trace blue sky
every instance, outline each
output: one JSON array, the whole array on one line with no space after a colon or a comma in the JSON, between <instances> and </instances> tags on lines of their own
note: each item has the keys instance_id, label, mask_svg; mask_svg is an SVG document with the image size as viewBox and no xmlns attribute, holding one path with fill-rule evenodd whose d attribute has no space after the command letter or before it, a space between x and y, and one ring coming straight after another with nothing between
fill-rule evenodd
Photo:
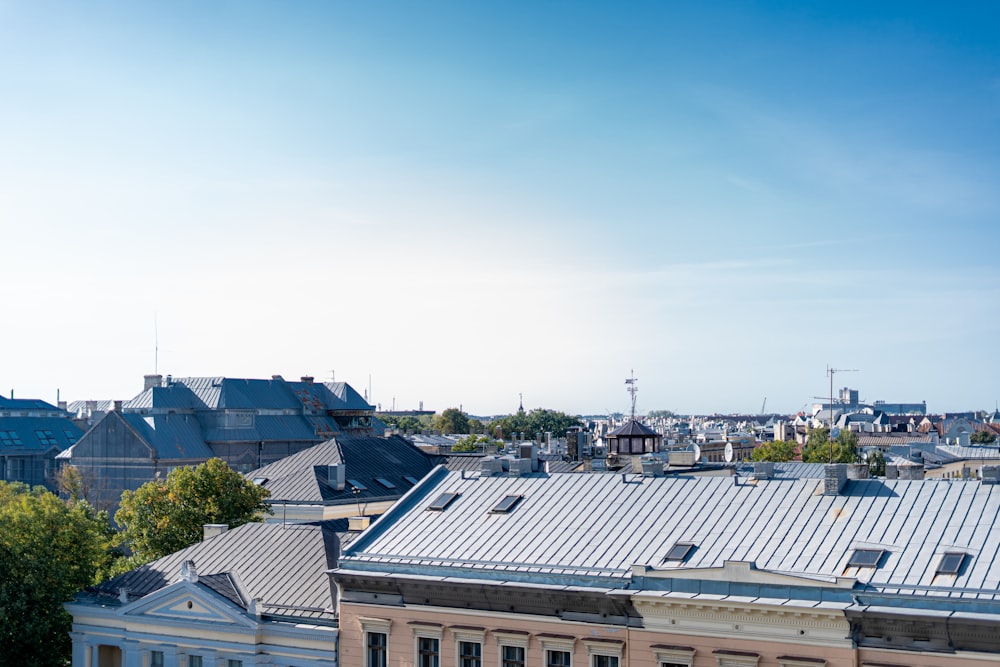
<instances>
[{"instance_id":1,"label":"blue sky","mask_svg":"<svg viewBox=\"0 0 1000 667\"><path fill-rule=\"evenodd\" d=\"M1000 225L1000 12L992 4L856 3L538 3L244 2L94 3L0 2L0 222L6 303L0 337L0 392L43 398L129 398L153 366L157 330L161 373L255 377L337 374L385 407L442 409L457 404L478 415L510 411L523 391L525 404L587 414L628 408L623 381L633 367L640 382L639 409L734 412L797 410L827 389L826 366L861 369L837 378L870 400L921 401L934 411L992 408L1000 395Z\"/></svg>"}]
</instances>

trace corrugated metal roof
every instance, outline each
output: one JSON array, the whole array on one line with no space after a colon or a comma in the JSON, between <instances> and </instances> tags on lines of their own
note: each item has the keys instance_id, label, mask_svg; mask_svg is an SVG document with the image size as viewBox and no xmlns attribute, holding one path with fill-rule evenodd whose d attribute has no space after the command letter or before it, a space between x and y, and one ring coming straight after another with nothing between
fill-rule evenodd
<instances>
[{"instance_id":1,"label":"corrugated metal roof","mask_svg":"<svg viewBox=\"0 0 1000 667\"><path fill-rule=\"evenodd\" d=\"M1000 459L1000 449L994 445L974 446L939 445L937 449L959 459L985 460L992 459Z\"/></svg>"},{"instance_id":2,"label":"corrugated metal roof","mask_svg":"<svg viewBox=\"0 0 1000 667\"><path fill-rule=\"evenodd\" d=\"M326 570L335 566L338 549L337 530L344 527L342 521L307 524L254 523L245 525L162 558L100 584L94 590L111 598L116 598L121 587L127 587L133 597L147 595L177 580L183 561L193 560L202 582L245 608L246 600L259 598L263 613L319 620L335 618L335 600ZM240 588L246 595L241 602Z\"/></svg>"},{"instance_id":3,"label":"corrugated metal roof","mask_svg":"<svg viewBox=\"0 0 1000 667\"><path fill-rule=\"evenodd\" d=\"M420 478L432 470L439 458L424 453L400 436L380 437L348 437L340 436L263 467L245 475L249 479L265 479L262 485L271 492L271 502L346 504L377 499L397 499L414 486L404 476ZM357 481L367 488L356 494L349 483L339 492L329 482L328 467L339 463L346 464L345 478ZM392 484L394 488L388 488L377 479L384 479Z\"/></svg>"},{"instance_id":4,"label":"corrugated metal roof","mask_svg":"<svg viewBox=\"0 0 1000 667\"><path fill-rule=\"evenodd\" d=\"M483 478L441 469L380 519L343 555L343 567L391 568L396 573L438 570L457 576L504 578L516 573L544 576L587 576L625 579L635 564L664 568L667 551L679 541L697 545L681 568L718 568L728 561L749 561L759 569L817 577L851 576L872 586L920 589L943 586L960 596L997 596L1000 583L1000 486L973 482L850 480L840 495L820 495L822 482L814 479L767 480L754 483L736 478L698 477L643 478L638 476L562 474ZM847 568L847 560L858 546L875 546L888 551L882 565L876 569ZM944 550L969 552L968 564L958 576L938 577L935 568ZM489 510L506 494L525 496L511 514L491 514ZM442 491L456 492L461 496L444 511L425 511L426 506Z\"/></svg>"},{"instance_id":5,"label":"corrugated metal roof","mask_svg":"<svg viewBox=\"0 0 1000 667\"><path fill-rule=\"evenodd\" d=\"M121 413L120 416L131 425L156 452L157 457L164 460L175 459L206 459L215 456L201 436L200 424L192 415L172 414L141 415L137 413Z\"/></svg>"},{"instance_id":6,"label":"corrugated metal roof","mask_svg":"<svg viewBox=\"0 0 1000 667\"><path fill-rule=\"evenodd\" d=\"M0 455L35 454L55 448L63 450L69 447L82 437L83 432L70 418L52 417L0 417Z\"/></svg>"}]
</instances>

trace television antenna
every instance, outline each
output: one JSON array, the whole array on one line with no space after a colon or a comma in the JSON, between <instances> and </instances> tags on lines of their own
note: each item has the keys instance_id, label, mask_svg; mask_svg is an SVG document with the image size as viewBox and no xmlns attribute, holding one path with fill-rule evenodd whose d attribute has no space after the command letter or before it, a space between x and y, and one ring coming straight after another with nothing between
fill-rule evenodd
<instances>
[{"instance_id":1,"label":"television antenna","mask_svg":"<svg viewBox=\"0 0 1000 667\"><path fill-rule=\"evenodd\" d=\"M629 386L627 390L631 396L631 418L633 422L635 419L636 395L638 390L637 383L637 378L634 377L634 370L630 370L630 377L625 380L625 384Z\"/></svg>"},{"instance_id":2,"label":"television antenna","mask_svg":"<svg viewBox=\"0 0 1000 667\"><path fill-rule=\"evenodd\" d=\"M828 365L826 372L829 377L829 394L830 426L828 434L829 435L830 463L834 463L833 430L833 386L834 374L842 372L859 372L859 369L836 369Z\"/></svg>"}]
</instances>

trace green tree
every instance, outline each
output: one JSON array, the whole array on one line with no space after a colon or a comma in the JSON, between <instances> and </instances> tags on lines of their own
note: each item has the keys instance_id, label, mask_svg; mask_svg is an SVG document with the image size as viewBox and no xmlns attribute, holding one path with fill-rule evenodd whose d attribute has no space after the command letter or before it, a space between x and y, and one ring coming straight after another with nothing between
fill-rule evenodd
<instances>
[{"instance_id":1,"label":"green tree","mask_svg":"<svg viewBox=\"0 0 1000 667\"><path fill-rule=\"evenodd\" d=\"M562 436L570 427L583 425L579 418L557 411L539 408L526 413L520 412L493 420L489 425L490 432L496 434L499 428L500 437L509 438L515 433L524 433L527 438L532 438L538 433L550 432L555 436Z\"/></svg>"},{"instance_id":2,"label":"green tree","mask_svg":"<svg viewBox=\"0 0 1000 667\"><path fill-rule=\"evenodd\" d=\"M671 418L676 416L673 411L664 409L658 410L652 410L647 413L647 418L651 419L664 418Z\"/></svg>"},{"instance_id":3,"label":"green tree","mask_svg":"<svg viewBox=\"0 0 1000 667\"><path fill-rule=\"evenodd\" d=\"M994 442L998 435L988 430L982 430L976 432L970 436L970 443L975 444L990 444Z\"/></svg>"},{"instance_id":4,"label":"green tree","mask_svg":"<svg viewBox=\"0 0 1000 667\"><path fill-rule=\"evenodd\" d=\"M831 458L831 446L829 440L829 428L820 428L810 431L806 444L802 449L802 461L809 463L829 463ZM833 463L852 463L858 461L857 442L857 435L852 431L843 428L833 443Z\"/></svg>"},{"instance_id":5,"label":"green tree","mask_svg":"<svg viewBox=\"0 0 1000 667\"><path fill-rule=\"evenodd\" d=\"M886 462L884 454L878 450L873 450L868 455L867 459L869 466L869 474L873 477L881 477L885 476Z\"/></svg>"},{"instance_id":6,"label":"green tree","mask_svg":"<svg viewBox=\"0 0 1000 667\"><path fill-rule=\"evenodd\" d=\"M439 415L435 415L432 421L432 427L440 431L444 434L464 434L469 433L469 420L467 415L457 408L448 408Z\"/></svg>"},{"instance_id":7,"label":"green tree","mask_svg":"<svg viewBox=\"0 0 1000 667\"><path fill-rule=\"evenodd\" d=\"M754 449L751 455L751 461L761 461L784 462L793 461L796 456L796 447L794 442L783 440L776 440L772 442L766 442L759 445Z\"/></svg>"},{"instance_id":8,"label":"green tree","mask_svg":"<svg viewBox=\"0 0 1000 667\"><path fill-rule=\"evenodd\" d=\"M481 451L495 450L498 442L484 435L479 435L471 434L460 439L452 447L451 451L457 453L463 453Z\"/></svg>"},{"instance_id":9,"label":"green tree","mask_svg":"<svg viewBox=\"0 0 1000 667\"><path fill-rule=\"evenodd\" d=\"M95 582L95 575L109 560L109 522L106 513L98 513L86 502L65 502L39 486L29 490L25 484L0 482L0 665L15 664L49 666L68 664L71 648L70 638L71 618L62 606L77 591Z\"/></svg>"},{"instance_id":10,"label":"green tree","mask_svg":"<svg viewBox=\"0 0 1000 667\"><path fill-rule=\"evenodd\" d=\"M418 432L431 428L431 415L395 415L377 414L376 416L388 426L402 431L413 432Z\"/></svg>"},{"instance_id":11,"label":"green tree","mask_svg":"<svg viewBox=\"0 0 1000 667\"><path fill-rule=\"evenodd\" d=\"M171 471L165 480L156 480L146 483L136 490L123 492L119 509L114 516L121 529L120 542L132 552L132 557L119 568L124 571L174 552L196 543L202 539L204 524L219 523L233 527L262 520L263 514L272 512L266 500L270 493L233 470L222 459L214 458L196 467L182 466Z\"/></svg>"}]
</instances>

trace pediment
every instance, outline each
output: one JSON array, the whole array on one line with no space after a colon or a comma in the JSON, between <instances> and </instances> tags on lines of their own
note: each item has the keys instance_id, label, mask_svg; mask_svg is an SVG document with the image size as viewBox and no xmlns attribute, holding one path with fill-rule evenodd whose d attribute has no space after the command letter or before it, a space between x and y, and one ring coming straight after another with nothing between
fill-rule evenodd
<instances>
[{"instance_id":1,"label":"pediment","mask_svg":"<svg viewBox=\"0 0 1000 667\"><path fill-rule=\"evenodd\" d=\"M255 625L255 620L248 615L245 609L202 585L186 581L179 581L125 605L119 610L117 614L133 619L166 620L230 626L234 625L251 627Z\"/></svg>"},{"instance_id":2,"label":"pediment","mask_svg":"<svg viewBox=\"0 0 1000 667\"><path fill-rule=\"evenodd\" d=\"M655 568L637 565L633 567L633 578L638 577L714 581L723 581L735 583L760 584L783 586L804 586L826 588L851 589L857 581L851 577L793 574L758 569L753 562L741 561L724 561L723 567L695 568Z\"/></svg>"}]
</instances>

